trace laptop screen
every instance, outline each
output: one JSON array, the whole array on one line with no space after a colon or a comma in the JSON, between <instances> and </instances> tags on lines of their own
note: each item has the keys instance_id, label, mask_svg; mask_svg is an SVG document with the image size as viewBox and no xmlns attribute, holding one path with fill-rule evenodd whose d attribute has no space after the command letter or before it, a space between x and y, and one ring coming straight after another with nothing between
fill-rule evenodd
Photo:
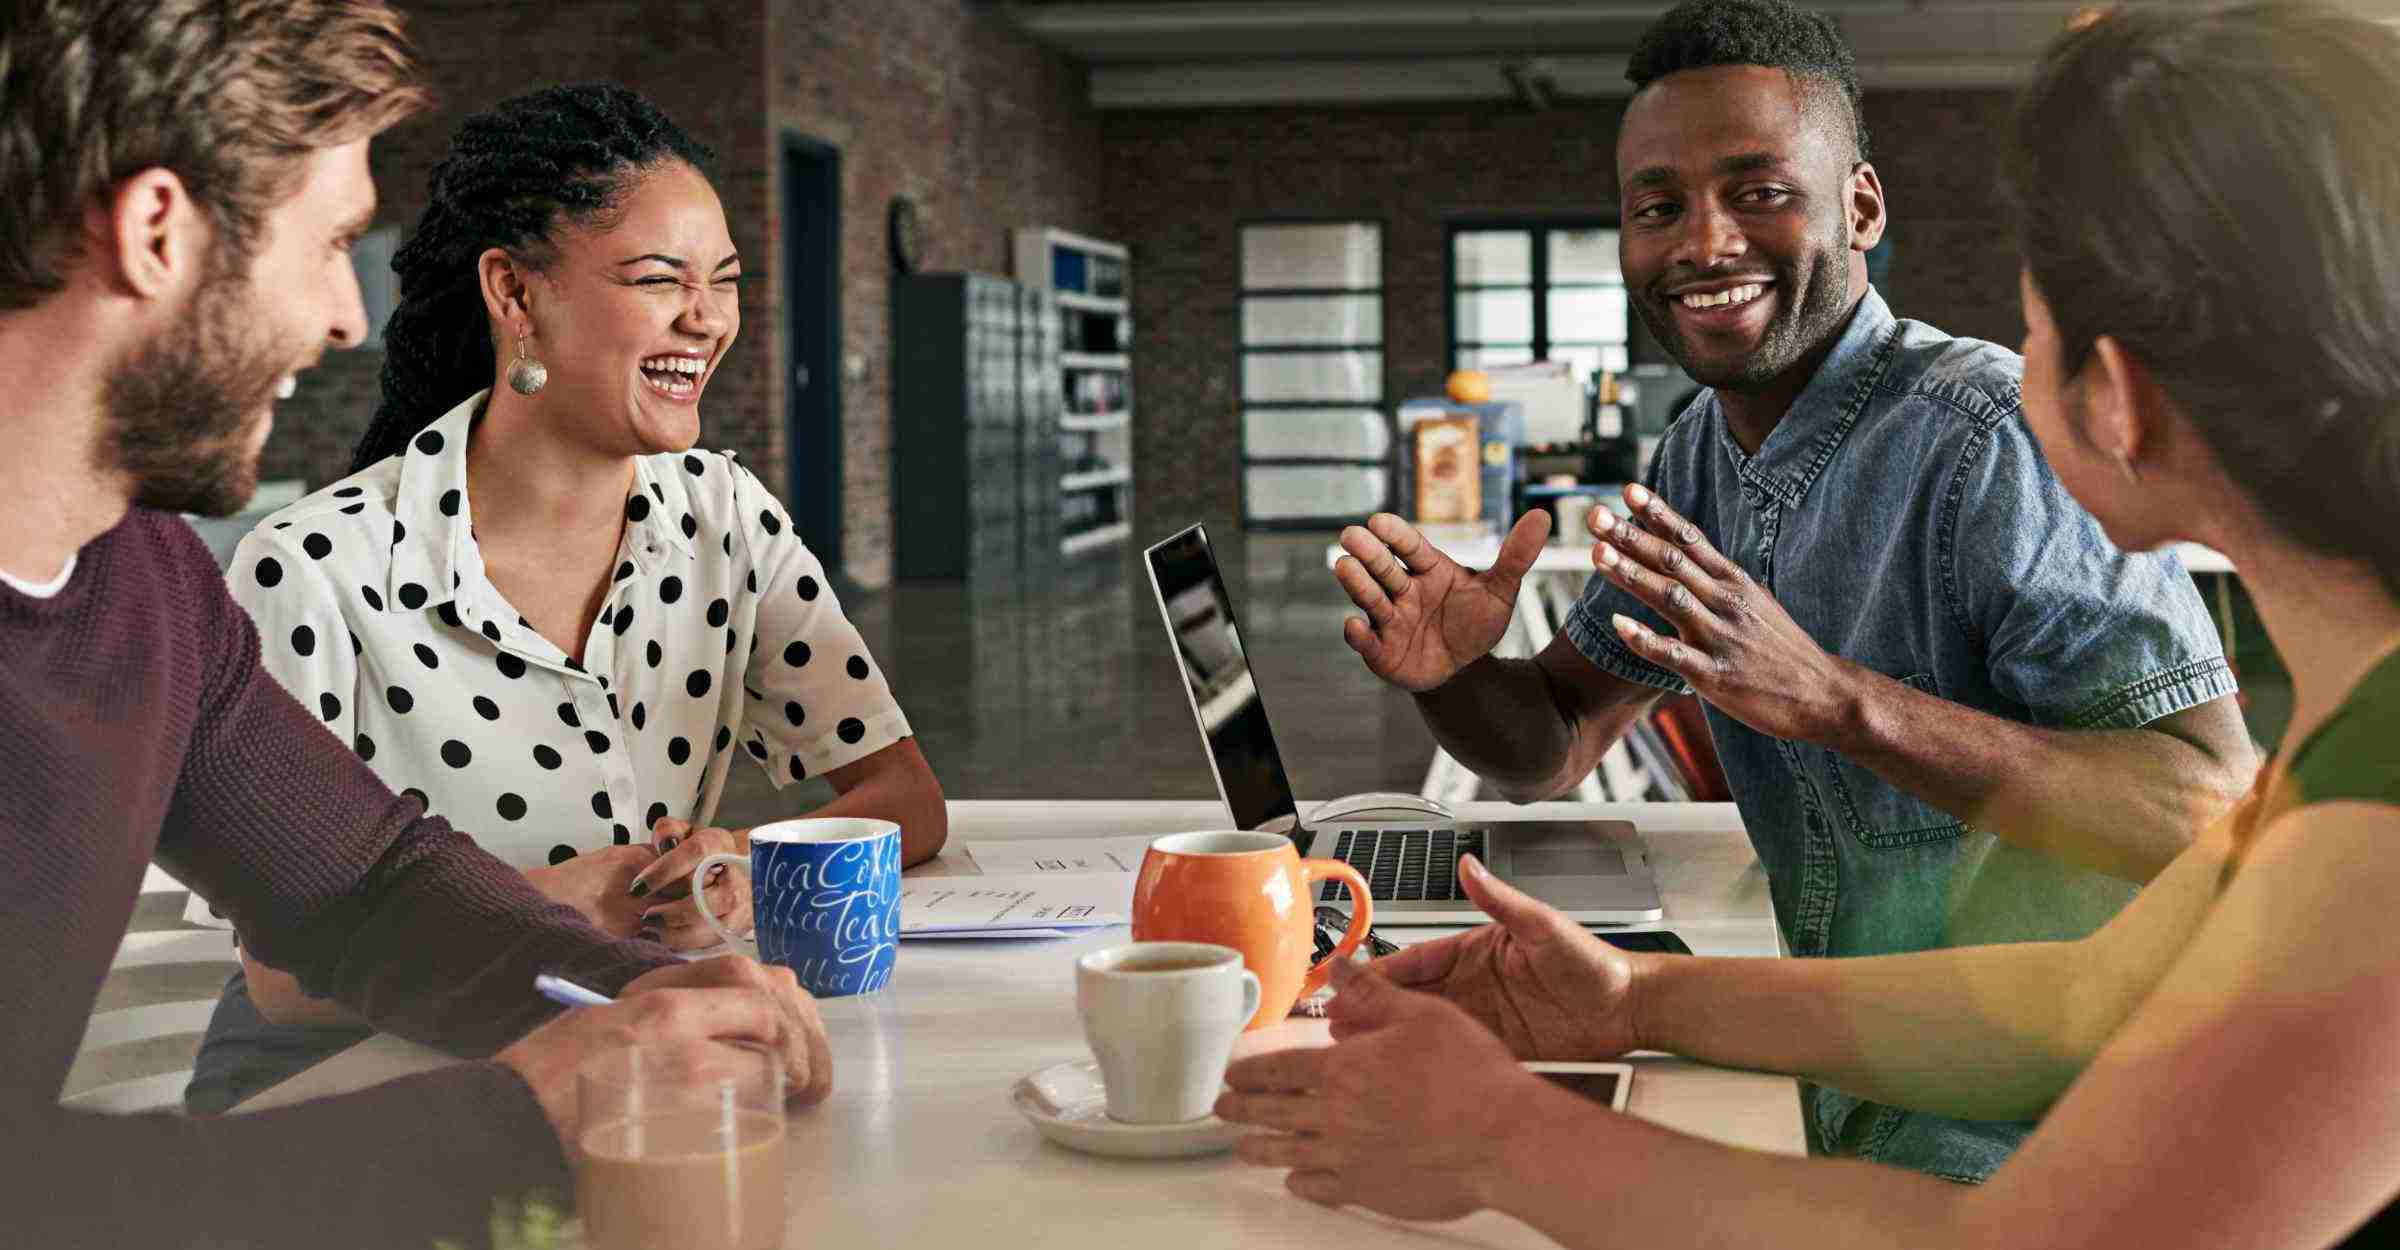
<instances>
[{"instance_id":1,"label":"laptop screen","mask_svg":"<svg viewBox=\"0 0 2400 1250\"><path fill-rule=\"evenodd\" d=\"M1191 703L1207 745L1220 790L1239 829L1291 833L1297 825L1296 805L1249 665L1229 597L1203 526L1194 525L1147 550L1146 562Z\"/></svg>"}]
</instances>

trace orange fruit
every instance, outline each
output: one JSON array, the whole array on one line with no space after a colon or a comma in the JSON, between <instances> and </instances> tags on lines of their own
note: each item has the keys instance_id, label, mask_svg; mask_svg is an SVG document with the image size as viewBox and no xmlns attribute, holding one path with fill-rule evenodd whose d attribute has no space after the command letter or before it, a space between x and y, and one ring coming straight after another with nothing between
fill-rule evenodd
<instances>
[{"instance_id":1,"label":"orange fruit","mask_svg":"<svg viewBox=\"0 0 2400 1250\"><path fill-rule=\"evenodd\" d=\"M1478 404L1490 402L1490 385L1488 375L1478 370L1460 370L1450 374L1446 383L1446 392L1449 398L1455 402L1465 404Z\"/></svg>"}]
</instances>

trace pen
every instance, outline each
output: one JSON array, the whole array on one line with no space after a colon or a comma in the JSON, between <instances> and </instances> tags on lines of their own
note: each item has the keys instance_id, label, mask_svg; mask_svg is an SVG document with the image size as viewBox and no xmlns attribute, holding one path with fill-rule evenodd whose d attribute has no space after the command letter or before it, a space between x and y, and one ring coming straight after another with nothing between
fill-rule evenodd
<instances>
[{"instance_id":1,"label":"pen","mask_svg":"<svg viewBox=\"0 0 2400 1250\"><path fill-rule=\"evenodd\" d=\"M545 972L536 976L533 986L537 992L555 1002L571 1007L610 1005L615 1001L610 997Z\"/></svg>"}]
</instances>

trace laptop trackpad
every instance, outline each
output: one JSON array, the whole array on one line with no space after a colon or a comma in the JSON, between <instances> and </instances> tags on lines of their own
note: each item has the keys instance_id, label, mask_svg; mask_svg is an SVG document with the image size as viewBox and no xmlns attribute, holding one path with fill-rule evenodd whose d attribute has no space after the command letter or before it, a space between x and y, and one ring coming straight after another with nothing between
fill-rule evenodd
<instances>
[{"instance_id":1,"label":"laptop trackpad","mask_svg":"<svg viewBox=\"0 0 2400 1250\"><path fill-rule=\"evenodd\" d=\"M1627 872L1622 851L1613 848L1594 846L1555 846L1511 847L1507 874L1513 878L1587 876L1622 876Z\"/></svg>"}]
</instances>

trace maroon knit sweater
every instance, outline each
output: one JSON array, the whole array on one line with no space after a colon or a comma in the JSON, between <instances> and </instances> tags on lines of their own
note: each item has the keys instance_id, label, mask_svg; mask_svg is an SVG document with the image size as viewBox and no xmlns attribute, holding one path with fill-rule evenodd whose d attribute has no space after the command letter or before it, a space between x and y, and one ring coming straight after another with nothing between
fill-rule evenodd
<instances>
[{"instance_id":1,"label":"maroon knit sweater","mask_svg":"<svg viewBox=\"0 0 2400 1250\"><path fill-rule=\"evenodd\" d=\"M0 891L0 1201L0 1246L429 1246L437 1236L479 1244L495 1198L572 1188L561 1150L528 1086L498 1062L469 1063L290 1109L222 1118L66 1112L56 1102L152 858L232 917L257 956L391 1032L465 1056L488 1056L558 1010L531 993L533 975L550 970L607 992L675 958L652 944L611 941L411 800L397 797L260 666L258 638L198 537L172 516L137 510L83 550L68 586L55 599L35 600L0 584Z\"/></svg>"}]
</instances>

